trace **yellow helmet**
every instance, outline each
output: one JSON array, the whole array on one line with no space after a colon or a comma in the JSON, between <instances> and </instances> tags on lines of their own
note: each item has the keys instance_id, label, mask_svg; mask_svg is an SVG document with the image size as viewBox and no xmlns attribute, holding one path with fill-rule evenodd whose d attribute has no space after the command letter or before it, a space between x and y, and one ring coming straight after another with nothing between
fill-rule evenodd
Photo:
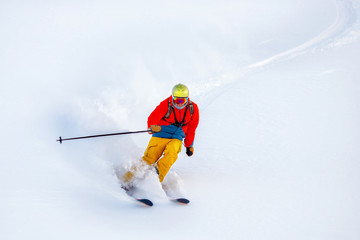
<instances>
[{"instance_id":1,"label":"yellow helmet","mask_svg":"<svg viewBox=\"0 0 360 240\"><path fill-rule=\"evenodd\" d=\"M189 95L189 89L183 84L178 84L174 86L172 90L172 96L174 97L187 98Z\"/></svg>"}]
</instances>

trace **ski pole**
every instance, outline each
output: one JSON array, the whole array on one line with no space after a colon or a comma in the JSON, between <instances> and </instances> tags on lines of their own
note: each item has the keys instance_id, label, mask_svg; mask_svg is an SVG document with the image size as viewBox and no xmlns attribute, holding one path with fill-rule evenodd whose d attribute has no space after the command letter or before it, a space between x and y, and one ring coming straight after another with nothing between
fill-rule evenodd
<instances>
[{"instance_id":1,"label":"ski pole","mask_svg":"<svg viewBox=\"0 0 360 240\"><path fill-rule=\"evenodd\" d=\"M131 134L139 133L150 132L150 130L144 130L140 131L134 131L126 132L116 133L104 134L96 135L86 136L70 138L65 138L64 140L61 136L55 141L59 141L61 145L63 141L72 140L82 139L89 138L103 137L108 136L120 135Z\"/></svg>"}]
</instances>

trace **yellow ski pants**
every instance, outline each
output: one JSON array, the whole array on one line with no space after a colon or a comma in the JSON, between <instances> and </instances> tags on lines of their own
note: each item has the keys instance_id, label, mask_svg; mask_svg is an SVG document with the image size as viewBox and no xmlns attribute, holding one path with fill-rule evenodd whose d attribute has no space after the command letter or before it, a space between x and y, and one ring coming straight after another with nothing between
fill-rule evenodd
<instances>
[{"instance_id":1,"label":"yellow ski pants","mask_svg":"<svg viewBox=\"0 0 360 240\"><path fill-rule=\"evenodd\" d=\"M159 179L161 183L170 169L177 159L182 147L182 141L177 139L168 139L164 138L152 137L150 140L146 150L142 159L149 165L157 164L158 174L159 172ZM127 171L123 177L124 183L128 183L132 181L136 173L140 171L144 166L138 165L140 166L134 166L128 171Z\"/></svg>"},{"instance_id":2,"label":"yellow ski pants","mask_svg":"<svg viewBox=\"0 0 360 240\"><path fill-rule=\"evenodd\" d=\"M181 151L182 145L182 141L177 139L168 139L164 138L152 137L144 154L143 160L150 165L157 163L157 167L159 174L159 179L161 183L173 164L174 164L178 157L178 155Z\"/></svg>"}]
</instances>

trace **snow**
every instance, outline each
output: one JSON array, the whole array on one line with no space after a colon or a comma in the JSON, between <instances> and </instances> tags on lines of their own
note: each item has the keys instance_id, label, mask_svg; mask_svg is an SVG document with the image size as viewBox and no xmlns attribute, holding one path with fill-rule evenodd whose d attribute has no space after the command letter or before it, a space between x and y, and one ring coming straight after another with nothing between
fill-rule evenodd
<instances>
[{"instance_id":1,"label":"snow","mask_svg":"<svg viewBox=\"0 0 360 240\"><path fill-rule=\"evenodd\" d=\"M360 0L311 0L177 1L95 1L18 1L0 2L0 110L0 162L0 238L5 240L24 239L280 239L360 239L360 149L360 99L359 94ZM194 156L188 158L183 150L173 168L180 177L191 203L187 206L179 206L166 199L154 174L150 172L146 186L153 195L154 207L145 208L138 205L120 189L115 172L141 156L150 138L149 134L139 134L64 142L61 146L55 139L70 137L145 129L147 116L159 102L170 95L172 86L180 82L189 85L191 98L200 108L200 124L197 131Z\"/></svg>"}]
</instances>

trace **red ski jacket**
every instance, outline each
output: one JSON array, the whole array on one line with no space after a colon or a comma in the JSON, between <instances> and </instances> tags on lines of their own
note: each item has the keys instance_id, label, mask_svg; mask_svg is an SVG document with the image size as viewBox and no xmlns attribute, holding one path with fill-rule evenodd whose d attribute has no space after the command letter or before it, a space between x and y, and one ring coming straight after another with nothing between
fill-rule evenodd
<instances>
[{"instance_id":1,"label":"red ski jacket","mask_svg":"<svg viewBox=\"0 0 360 240\"><path fill-rule=\"evenodd\" d=\"M189 105L190 99L189 99L186 107L180 110L176 108L173 104L172 99L172 95L161 102L150 115L148 118L148 129L152 125L167 126L171 125L174 126L178 122L182 122L182 126L180 127L185 135L185 139L184 141L185 147L189 147L193 145L193 143L195 136L195 132L199 122L199 110L197 105L192 101L193 107L193 114L190 113ZM171 138L178 138L179 140L179 135L170 137L168 133L165 129L169 129L167 127L163 127L161 132L157 133L153 135L154 137ZM170 116L166 119L165 116L167 114L169 105L169 100L172 108Z\"/></svg>"}]
</instances>

